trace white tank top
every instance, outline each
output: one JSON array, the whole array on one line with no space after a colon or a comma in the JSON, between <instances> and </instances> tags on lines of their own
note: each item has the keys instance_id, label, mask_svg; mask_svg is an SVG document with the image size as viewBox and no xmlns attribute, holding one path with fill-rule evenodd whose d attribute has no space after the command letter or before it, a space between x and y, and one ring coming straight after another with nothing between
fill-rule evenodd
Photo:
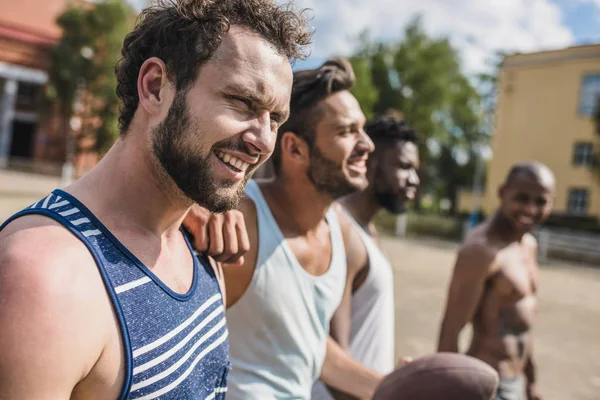
<instances>
[{"instance_id":1,"label":"white tank top","mask_svg":"<svg viewBox=\"0 0 600 400\"><path fill-rule=\"evenodd\" d=\"M330 265L326 273L320 276L312 276L303 269L285 240L256 182L251 180L246 187L246 194L256 205L258 224L258 251L256 267L251 283L241 299L227 311L232 369L229 379L227 399L231 400L246 399L310 399L312 383L319 377L324 359L330 321L342 298L346 279L346 261L344 244L337 216L332 208L327 213L326 218L330 231L332 253Z\"/></svg>"},{"instance_id":2,"label":"white tank top","mask_svg":"<svg viewBox=\"0 0 600 400\"><path fill-rule=\"evenodd\" d=\"M395 324L394 307L394 289L392 268L388 259L369 234L349 215L352 222L359 231L367 252L369 261L369 271L365 281L352 297L351 320L351 329L349 351L352 357L360 363L381 374L387 374L395 368L395 347L394 328ZM318 400L333 399L322 383L318 380L313 387L312 400Z\"/></svg>"}]
</instances>

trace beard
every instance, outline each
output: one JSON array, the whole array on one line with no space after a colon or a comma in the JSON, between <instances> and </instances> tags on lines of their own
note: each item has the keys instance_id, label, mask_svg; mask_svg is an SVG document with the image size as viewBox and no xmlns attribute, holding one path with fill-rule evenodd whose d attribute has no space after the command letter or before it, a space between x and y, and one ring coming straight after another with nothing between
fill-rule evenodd
<instances>
[{"instance_id":1,"label":"beard","mask_svg":"<svg viewBox=\"0 0 600 400\"><path fill-rule=\"evenodd\" d=\"M310 151L310 160L309 167L307 171L307 177L319 193L329 196L330 198L337 199L360 190L361 188L349 180L344 174L342 164L328 158L317 148L313 146Z\"/></svg>"},{"instance_id":2,"label":"beard","mask_svg":"<svg viewBox=\"0 0 600 400\"><path fill-rule=\"evenodd\" d=\"M239 149L244 148L243 143L239 143L232 139L215 144L210 150L197 145L204 139L203 131L192 122L184 92L180 91L176 95L166 118L153 131L151 137L152 152L165 172L187 198L214 213L219 213L236 208L243 194L244 188L250 176L248 172L242 182L230 181L217 182L211 173L211 165L210 158L214 150L221 148Z\"/></svg>"},{"instance_id":3,"label":"beard","mask_svg":"<svg viewBox=\"0 0 600 400\"><path fill-rule=\"evenodd\" d=\"M387 211L395 215L406 213L407 209L407 206L405 201L401 199L399 195L392 192L375 192L375 198L378 204Z\"/></svg>"}]
</instances>

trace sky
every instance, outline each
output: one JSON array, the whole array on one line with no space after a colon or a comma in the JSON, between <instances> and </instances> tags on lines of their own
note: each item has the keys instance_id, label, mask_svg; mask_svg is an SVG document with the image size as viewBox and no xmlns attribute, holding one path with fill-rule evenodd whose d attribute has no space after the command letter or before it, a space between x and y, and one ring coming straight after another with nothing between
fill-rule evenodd
<instances>
[{"instance_id":1,"label":"sky","mask_svg":"<svg viewBox=\"0 0 600 400\"><path fill-rule=\"evenodd\" d=\"M600 0L294 0L298 7L312 9L310 25L314 30L311 54L307 60L296 62L295 69L316 67L330 56L347 56L353 53L357 35L368 28L372 38L387 41L401 40L403 28L414 16L421 15L425 30L434 37L448 37L459 52L464 70L468 73L484 72L495 51L501 50L527 52L566 47L570 45L600 42ZM148 0L130 0L138 9Z\"/></svg>"}]
</instances>

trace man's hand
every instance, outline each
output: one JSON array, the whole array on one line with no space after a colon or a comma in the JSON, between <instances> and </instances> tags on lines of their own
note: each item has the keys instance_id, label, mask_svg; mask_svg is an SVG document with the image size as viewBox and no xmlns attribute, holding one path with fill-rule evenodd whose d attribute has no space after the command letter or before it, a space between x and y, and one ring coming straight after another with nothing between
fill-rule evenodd
<instances>
[{"instance_id":1,"label":"man's hand","mask_svg":"<svg viewBox=\"0 0 600 400\"><path fill-rule=\"evenodd\" d=\"M403 356L397 361L396 368L406 365L413 361L413 358L409 356Z\"/></svg>"},{"instance_id":2,"label":"man's hand","mask_svg":"<svg viewBox=\"0 0 600 400\"><path fill-rule=\"evenodd\" d=\"M527 385L526 391L527 397L528 400L542 400L542 396L538 393L537 386L534 384L536 383L532 383Z\"/></svg>"},{"instance_id":3,"label":"man's hand","mask_svg":"<svg viewBox=\"0 0 600 400\"><path fill-rule=\"evenodd\" d=\"M237 210L233 210L220 214L214 214L203 208L194 204L184 219L183 224L194 237L193 245L196 250L212 257L217 261L235 266L239 266L243 265L244 259L243 255L249 250L250 245L243 214Z\"/></svg>"}]
</instances>

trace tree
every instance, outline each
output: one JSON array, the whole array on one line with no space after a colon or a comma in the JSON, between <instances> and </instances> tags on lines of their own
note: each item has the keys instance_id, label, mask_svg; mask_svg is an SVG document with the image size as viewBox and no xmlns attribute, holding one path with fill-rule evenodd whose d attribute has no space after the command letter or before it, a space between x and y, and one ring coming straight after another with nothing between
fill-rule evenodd
<instances>
[{"instance_id":1,"label":"tree","mask_svg":"<svg viewBox=\"0 0 600 400\"><path fill-rule=\"evenodd\" d=\"M367 119L373 117L374 113L374 107L379 98L379 93L373 82L371 70L372 67L371 56L372 51L369 36L369 31L365 29L358 37L359 45L357 50L353 56L348 58L353 68L356 78L355 84L351 90L352 94L357 98Z\"/></svg>"},{"instance_id":2,"label":"tree","mask_svg":"<svg viewBox=\"0 0 600 400\"><path fill-rule=\"evenodd\" d=\"M420 154L422 167L420 171L423 189L439 198L449 198L452 211L455 207L456 191L459 186L472 184L476 160L474 147L485 139L481 125L480 96L462 71L457 52L446 38L431 38L423 30L420 17L416 17L406 26L403 38L396 43L364 43L364 36L357 56L370 65L373 90L378 94L376 103L372 105L374 113L384 113L391 109L400 111L408 122L415 128L422 140ZM435 157L431 156L435 148ZM365 47L371 51L365 52Z\"/></svg>"},{"instance_id":3,"label":"tree","mask_svg":"<svg viewBox=\"0 0 600 400\"><path fill-rule=\"evenodd\" d=\"M93 150L104 152L118 136L117 119L119 102L116 93L116 80L114 68L120 56L120 51L124 37L134 23L135 13L123 0L107 0L93 4L72 5L56 20L63 33L60 42L51 49L51 67L49 71L49 83L46 93L47 102L53 110L58 110L64 128L68 133L67 160L70 161L78 149L76 145L81 138L92 138ZM70 133L69 122L76 112L81 117L82 125L76 138Z\"/></svg>"}]
</instances>

